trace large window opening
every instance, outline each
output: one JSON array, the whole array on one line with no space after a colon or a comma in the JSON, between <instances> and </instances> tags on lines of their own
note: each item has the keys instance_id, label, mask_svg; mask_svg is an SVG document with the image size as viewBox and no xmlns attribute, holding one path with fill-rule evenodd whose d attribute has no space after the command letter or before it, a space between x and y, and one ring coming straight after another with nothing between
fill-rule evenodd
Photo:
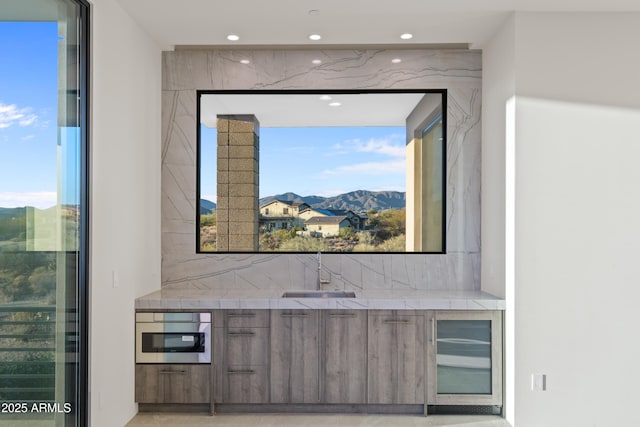
<instances>
[{"instance_id":1,"label":"large window opening","mask_svg":"<svg viewBox=\"0 0 640 427\"><path fill-rule=\"evenodd\" d=\"M446 90L436 91L373 91L365 93L355 91L217 92L201 92L198 97L200 122L198 132L198 180L197 251L202 252L342 252L445 253L444 212Z\"/></svg>"},{"instance_id":2,"label":"large window opening","mask_svg":"<svg viewBox=\"0 0 640 427\"><path fill-rule=\"evenodd\" d=\"M0 400L1 404L0 423L14 426L29 425L36 421L43 426L74 426L87 424L87 400L86 279L88 222L87 217L87 65L88 3L70 0L10 0L3 5L0 27L0 50L3 56L3 65L0 69L0 235Z\"/></svg>"}]
</instances>

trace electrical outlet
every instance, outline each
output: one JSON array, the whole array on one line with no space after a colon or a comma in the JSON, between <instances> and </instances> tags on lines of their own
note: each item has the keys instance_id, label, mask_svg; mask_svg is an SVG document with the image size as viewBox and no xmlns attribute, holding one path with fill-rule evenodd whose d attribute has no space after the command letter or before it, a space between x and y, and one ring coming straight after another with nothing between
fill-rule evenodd
<instances>
[{"instance_id":1,"label":"electrical outlet","mask_svg":"<svg viewBox=\"0 0 640 427\"><path fill-rule=\"evenodd\" d=\"M531 390L534 391L546 391L546 374L537 374L535 373L531 375Z\"/></svg>"}]
</instances>

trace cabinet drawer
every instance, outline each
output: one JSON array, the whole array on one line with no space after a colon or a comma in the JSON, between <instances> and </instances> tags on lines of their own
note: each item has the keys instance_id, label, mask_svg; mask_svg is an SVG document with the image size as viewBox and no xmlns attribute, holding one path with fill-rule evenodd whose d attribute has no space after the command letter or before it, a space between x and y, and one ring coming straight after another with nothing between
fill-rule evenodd
<instances>
[{"instance_id":1,"label":"cabinet drawer","mask_svg":"<svg viewBox=\"0 0 640 427\"><path fill-rule=\"evenodd\" d=\"M209 403L211 378L210 365L159 364L136 364L135 393L136 401L140 403Z\"/></svg>"},{"instance_id":2,"label":"cabinet drawer","mask_svg":"<svg viewBox=\"0 0 640 427\"><path fill-rule=\"evenodd\" d=\"M225 338L225 359L228 364L256 365L267 364L268 360L269 346L269 328L230 328L226 331Z\"/></svg>"},{"instance_id":3,"label":"cabinet drawer","mask_svg":"<svg viewBox=\"0 0 640 427\"><path fill-rule=\"evenodd\" d=\"M261 328L269 327L269 310L227 310L225 314L226 320L226 326L230 329L234 328L253 327L263 327Z\"/></svg>"},{"instance_id":4,"label":"cabinet drawer","mask_svg":"<svg viewBox=\"0 0 640 427\"><path fill-rule=\"evenodd\" d=\"M228 365L224 373L224 403L268 403L268 365Z\"/></svg>"}]
</instances>

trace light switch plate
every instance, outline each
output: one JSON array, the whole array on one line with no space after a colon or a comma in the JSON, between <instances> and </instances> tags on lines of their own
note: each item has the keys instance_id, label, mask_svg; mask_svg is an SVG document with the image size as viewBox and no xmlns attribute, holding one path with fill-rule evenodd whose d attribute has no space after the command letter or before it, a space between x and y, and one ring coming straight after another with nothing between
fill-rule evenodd
<instances>
[{"instance_id":1,"label":"light switch plate","mask_svg":"<svg viewBox=\"0 0 640 427\"><path fill-rule=\"evenodd\" d=\"M114 288L118 288L119 286L119 275L117 270L112 270L112 287Z\"/></svg>"},{"instance_id":2,"label":"light switch plate","mask_svg":"<svg viewBox=\"0 0 640 427\"><path fill-rule=\"evenodd\" d=\"M531 390L534 391L546 391L546 374L539 374L535 373L531 375Z\"/></svg>"}]
</instances>

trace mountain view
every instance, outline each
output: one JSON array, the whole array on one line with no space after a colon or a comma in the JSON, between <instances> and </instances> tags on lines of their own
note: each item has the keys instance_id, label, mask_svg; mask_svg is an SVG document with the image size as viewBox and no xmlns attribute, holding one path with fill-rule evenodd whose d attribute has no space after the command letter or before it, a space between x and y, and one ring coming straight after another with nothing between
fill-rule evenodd
<instances>
[{"instance_id":1,"label":"mountain view","mask_svg":"<svg viewBox=\"0 0 640 427\"><path fill-rule=\"evenodd\" d=\"M200 199L200 215L202 215L211 214L216 208L216 203L213 202L205 199Z\"/></svg>"},{"instance_id":2,"label":"mountain view","mask_svg":"<svg viewBox=\"0 0 640 427\"><path fill-rule=\"evenodd\" d=\"M389 209L401 209L405 207L406 203L406 196L405 192L391 191L384 191L376 192L364 190L358 190L331 197L312 196L301 196L291 192L260 198L259 202L260 206L274 200L278 200L298 202L303 202L309 204L312 208L323 209L350 210L354 212L359 212L371 210L381 211ZM206 214L211 213L215 208L215 203L205 199L201 199L200 208L200 214Z\"/></svg>"}]
</instances>

